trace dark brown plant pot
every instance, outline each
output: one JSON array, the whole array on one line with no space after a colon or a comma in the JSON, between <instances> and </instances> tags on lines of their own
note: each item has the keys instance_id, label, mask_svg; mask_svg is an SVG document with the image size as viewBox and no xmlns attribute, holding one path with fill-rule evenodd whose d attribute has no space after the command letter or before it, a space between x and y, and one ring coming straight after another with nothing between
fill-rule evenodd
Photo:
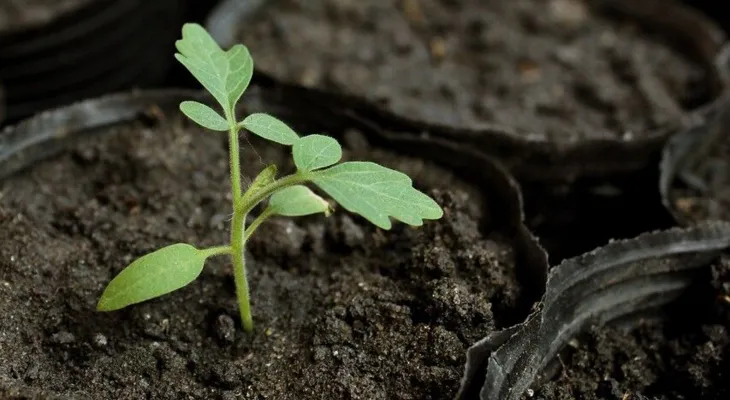
<instances>
[{"instance_id":1,"label":"dark brown plant pot","mask_svg":"<svg viewBox=\"0 0 730 400\"><path fill-rule=\"evenodd\" d=\"M0 79L6 83L8 110L8 120L15 121L42 110L60 106L86 98L124 89L154 85L162 82L171 66L172 58L168 56L174 49L174 41L181 25L185 4L179 0L148 1L134 0L109 0L96 2L81 2L74 8L60 7L69 2L50 2L37 8L49 17L32 19L33 13L24 13L27 20L0 28Z\"/></svg>"},{"instance_id":2,"label":"dark brown plant pot","mask_svg":"<svg viewBox=\"0 0 730 400\"><path fill-rule=\"evenodd\" d=\"M219 43L226 47L242 41L253 53L259 78L353 95L389 112L421 123L423 131L440 130L444 135L500 159L519 179L561 181L635 171L649 164L669 134L685 126L694 111L709 105L724 91L725 84L714 62L725 37L722 31L706 17L677 1L586 0L560 0L521 2L439 2L435 0L372 2L347 2L338 0L237 2L224 0L209 18L207 26Z\"/></svg>"},{"instance_id":3,"label":"dark brown plant pot","mask_svg":"<svg viewBox=\"0 0 730 400\"><path fill-rule=\"evenodd\" d=\"M523 224L520 193L514 181L498 164L460 144L434 136L424 138L409 133L376 129L379 124L351 109L347 115L311 97L303 108L290 93L252 87L246 94L239 114L265 110L304 132L330 133L342 141L346 158L375 161L410 174L418 188L431 194L444 207L445 217L417 229L398 224L390 231L379 230L341 209L328 218L277 219L263 225L249 243L247 257L255 330L250 336L239 329L234 284L226 259L211 259L199 279L187 287L164 297L112 313L95 312L96 301L109 280L134 258L166 244L183 241L206 247L227 241L230 209L226 134L202 130L182 117L176 107L182 99L207 99L197 92L173 91L127 93L86 101L35 116L0 134L0 222L0 307L3 344L0 349L1 370L12 371L0 379L0 393L24 396L58 395L62 398L322 398L452 398L458 390L468 347L484 336L524 320L544 288L547 264L545 254ZM277 163L282 174L292 167L288 148L244 136L241 160L243 174L248 180L268 163Z\"/></svg>"},{"instance_id":4,"label":"dark brown plant pot","mask_svg":"<svg viewBox=\"0 0 730 400\"><path fill-rule=\"evenodd\" d=\"M730 393L726 373L730 360L730 273L730 223L715 222L645 234L629 240L617 241L575 258L567 260L550 270L545 295L525 322L487 336L469 350L465 379L459 399L480 398L486 400L612 398L623 399L686 398L699 399L726 398Z\"/></svg>"},{"instance_id":5,"label":"dark brown plant pot","mask_svg":"<svg viewBox=\"0 0 730 400\"><path fill-rule=\"evenodd\" d=\"M659 187L664 205L681 225L690 225L705 220L730 220L730 164L728 158L730 151L730 142L728 134L730 130L730 97L726 97L714 108L708 111L702 120L692 127L677 134L668 141L662 154L660 183Z\"/></svg>"}]
</instances>

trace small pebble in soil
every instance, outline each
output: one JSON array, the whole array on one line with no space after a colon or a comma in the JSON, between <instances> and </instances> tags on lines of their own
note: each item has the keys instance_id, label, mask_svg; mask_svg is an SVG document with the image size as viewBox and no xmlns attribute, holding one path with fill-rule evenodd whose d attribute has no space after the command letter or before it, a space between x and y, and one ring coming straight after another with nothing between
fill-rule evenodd
<instances>
[{"instance_id":1,"label":"small pebble in soil","mask_svg":"<svg viewBox=\"0 0 730 400\"><path fill-rule=\"evenodd\" d=\"M62 331L52 335L51 340L52 343L57 344L69 344L75 342L76 338L72 333L66 331Z\"/></svg>"},{"instance_id":2,"label":"small pebble in soil","mask_svg":"<svg viewBox=\"0 0 730 400\"><path fill-rule=\"evenodd\" d=\"M94 344L98 347L104 347L108 344L108 340L106 336L100 333L99 333L95 335L94 336Z\"/></svg>"},{"instance_id":3,"label":"small pebble in soil","mask_svg":"<svg viewBox=\"0 0 730 400\"><path fill-rule=\"evenodd\" d=\"M234 320L227 314L221 314L216 318L214 327L216 336L222 343L230 344L234 342L236 329Z\"/></svg>"}]
</instances>

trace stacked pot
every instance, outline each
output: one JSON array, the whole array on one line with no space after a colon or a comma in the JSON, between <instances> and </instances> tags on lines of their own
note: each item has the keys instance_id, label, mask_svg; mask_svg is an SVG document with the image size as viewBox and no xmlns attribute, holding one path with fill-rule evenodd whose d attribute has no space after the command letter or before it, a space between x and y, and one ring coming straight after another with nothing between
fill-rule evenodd
<instances>
[{"instance_id":1,"label":"stacked pot","mask_svg":"<svg viewBox=\"0 0 730 400\"><path fill-rule=\"evenodd\" d=\"M131 398L449 398L494 400L555 399L586 394L625 399L674 394L666 381L651 393L632 389L629 378L653 379L631 364L643 357L592 358L582 334L595 331L602 343L636 329L661 319L668 304L714 310L730 300L730 266L730 200L730 167L726 166L730 108L726 37L716 25L678 0L390 1L317 0L223 1L208 17L206 27L223 48L242 42L250 48L257 71L237 113L266 112L284 120L300 133L323 132L341 141L345 160L373 160L406 172L444 207L445 217L417 229L378 230L339 209L328 221L271 221L246 245L257 331L241 335L232 280L226 263L211 263L190 288L106 316L93 312L94 297L125 260L176 240L213 246L227 239L226 144L179 115L179 102L193 99L216 106L202 91L152 90L98 94L160 81L172 61L171 43L180 36L176 1L112 1L57 4L57 17L0 32L0 80L6 87L7 117L13 119L51 108L6 129L0 137L0 235L0 297L6 332L31 332L9 337L10 346L0 346L0 358L31 360L11 365L9 378L0 376L0 393ZM266 163L289 168L289 150L247 136L249 146L241 155L244 176L251 178ZM702 378L727 365L727 357L689 349L700 356L675 361L670 350L650 360L690 366ZM703 349L730 348L728 329L693 321ZM697 399L710 390L725 394L720 380L689 382L678 377ZM41 377L61 375L88 385L50 384ZM587 361L608 364L607 372L593 377ZM39 236L50 250L35 255L30 244ZM659 352L652 342L636 351L643 355ZM562 362L575 353L588 355L572 364ZM560 368L577 368L577 374L557 374ZM565 379L586 374L579 384ZM72 155L42 162L59 153Z\"/></svg>"},{"instance_id":2,"label":"stacked pot","mask_svg":"<svg viewBox=\"0 0 730 400\"><path fill-rule=\"evenodd\" d=\"M143 1L139 0L116 0L94 1L79 0L67 2L48 1L40 2L0 1L0 11L4 17L0 24L0 80L5 83L6 119L13 121L42 110L70 103L81 99L135 86L159 84L165 77L171 64L170 55L174 41L177 36L184 7L180 0Z\"/></svg>"}]
</instances>

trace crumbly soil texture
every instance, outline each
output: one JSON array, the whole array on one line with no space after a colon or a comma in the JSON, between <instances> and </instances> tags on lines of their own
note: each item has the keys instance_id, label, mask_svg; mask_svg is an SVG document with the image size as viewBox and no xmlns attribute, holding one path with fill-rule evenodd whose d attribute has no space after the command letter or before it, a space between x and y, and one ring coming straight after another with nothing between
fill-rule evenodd
<instances>
[{"instance_id":1,"label":"crumbly soil texture","mask_svg":"<svg viewBox=\"0 0 730 400\"><path fill-rule=\"evenodd\" d=\"M675 212L689 221L699 221L711 219L730 220L730 141L722 130L723 136L718 136L714 143L705 143L698 147L705 151L691 154L687 157L692 160L686 168L688 179L677 178L674 186L670 188L669 199ZM709 141L711 138L705 136Z\"/></svg>"},{"instance_id":2,"label":"crumbly soil texture","mask_svg":"<svg viewBox=\"0 0 730 400\"><path fill-rule=\"evenodd\" d=\"M238 24L239 40L250 48L258 68L279 79L359 95L381 103L396 113L435 123L470 128L499 124L534 139L566 143L584 139L632 140L660 127L677 123L684 110L706 102L710 96L705 72L698 64L673 49L662 34L651 33L628 21L599 14L583 0L385 0L374 2L351 0L283 0L266 7L253 21Z\"/></svg>"},{"instance_id":3,"label":"crumbly soil texture","mask_svg":"<svg viewBox=\"0 0 730 400\"><path fill-rule=\"evenodd\" d=\"M445 217L416 229L397 223L391 231L381 230L340 209L329 217L272 220L263 225L249 243L247 257L256 332L247 336L240 328L230 263L224 256L209 260L201 276L187 287L161 298L111 313L95 312L95 304L108 281L134 258L169 244L186 241L201 248L227 243L230 213L227 136L190 126L185 121L169 120L106 128L105 134L74 144L73 149L2 183L0 192L0 398L127 399L445 399L454 397L462 375L467 347L502 325L523 294L515 273L513 247L497 233L477 227L484 200L474 188L445 169L424 161L371 148L358 132L347 133L345 159L372 160L406 172L444 207ZM288 148L252 140L252 147L243 139L242 168L248 180L269 163L278 163L281 172L291 171Z\"/></svg>"},{"instance_id":4,"label":"crumbly soil texture","mask_svg":"<svg viewBox=\"0 0 730 400\"><path fill-rule=\"evenodd\" d=\"M668 317L659 321L647 321L628 332L617 328L594 328L586 335L571 342L567 354L560 357L563 367L554 380L546 384L530 396L526 395L522 399L551 400L591 400L606 399L629 400L718 400L730 398L730 289L730 256L724 255L669 309Z\"/></svg>"}]
</instances>

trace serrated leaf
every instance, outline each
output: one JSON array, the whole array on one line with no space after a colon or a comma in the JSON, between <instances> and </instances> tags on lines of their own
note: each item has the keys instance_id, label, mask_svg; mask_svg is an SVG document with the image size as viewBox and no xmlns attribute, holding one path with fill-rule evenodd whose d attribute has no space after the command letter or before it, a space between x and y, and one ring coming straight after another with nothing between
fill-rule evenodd
<instances>
[{"instance_id":1,"label":"serrated leaf","mask_svg":"<svg viewBox=\"0 0 730 400\"><path fill-rule=\"evenodd\" d=\"M313 174L312 181L348 211L359 214L377 226L386 230L391 228L390 217L413 226L421 226L424 219L439 219L444 215L440 206L432 199L412 186L412 181L407 175L371 162L346 162L324 170L318 171Z\"/></svg>"},{"instance_id":2,"label":"serrated leaf","mask_svg":"<svg viewBox=\"0 0 730 400\"><path fill-rule=\"evenodd\" d=\"M198 124L205 128L217 131L227 131L229 128L227 121L215 111L206 105L195 101L182 101L179 107L181 111L189 118Z\"/></svg>"},{"instance_id":3,"label":"serrated leaf","mask_svg":"<svg viewBox=\"0 0 730 400\"><path fill-rule=\"evenodd\" d=\"M97 310L102 311L114 311L138 303L158 297L184 287L196 279L202 271L207 255L190 245L180 243L167 246L139 258L133 262L119 273L107 286L98 303Z\"/></svg>"},{"instance_id":4,"label":"serrated leaf","mask_svg":"<svg viewBox=\"0 0 730 400\"><path fill-rule=\"evenodd\" d=\"M299 138L296 132L283 122L273 116L263 113L255 113L246 117L241 123L244 128L257 135L265 139L284 145L293 145Z\"/></svg>"},{"instance_id":5,"label":"serrated leaf","mask_svg":"<svg viewBox=\"0 0 730 400\"><path fill-rule=\"evenodd\" d=\"M296 141L293 146L293 156L296 167L302 171L311 171L330 166L337 163L342 158L342 148L336 139L325 135L313 134L301 138Z\"/></svg>"},{"instance_id":6,"label":"serrated leaf","mask_svg":"<svg viewBox=\"0 0 730 400\"><path fill-rule=\"evenodd\" d=\"M302 185L295 185L281 190L273 194L269 199L268 209L274 214L293 217L322 213L329 215L331 208L328 202L316 194L307 187Z\"/></svg>"},{"instance_id":7,"label":"serrated leaf","mask_svg":"<svg viewBox=\"0 0 730 400\"><path fill-rule=\"evenodd\" d=\"M249 84L253 73L253 61L247 48L239 43L227 51L223 50L203 27L194 23L185 23L182 29L182 39L176 41L175 45L179 53L175 54L176 59L185 66L188 70L219 103L227 113L231 111Z\"/></svg>"}]
</instances>

